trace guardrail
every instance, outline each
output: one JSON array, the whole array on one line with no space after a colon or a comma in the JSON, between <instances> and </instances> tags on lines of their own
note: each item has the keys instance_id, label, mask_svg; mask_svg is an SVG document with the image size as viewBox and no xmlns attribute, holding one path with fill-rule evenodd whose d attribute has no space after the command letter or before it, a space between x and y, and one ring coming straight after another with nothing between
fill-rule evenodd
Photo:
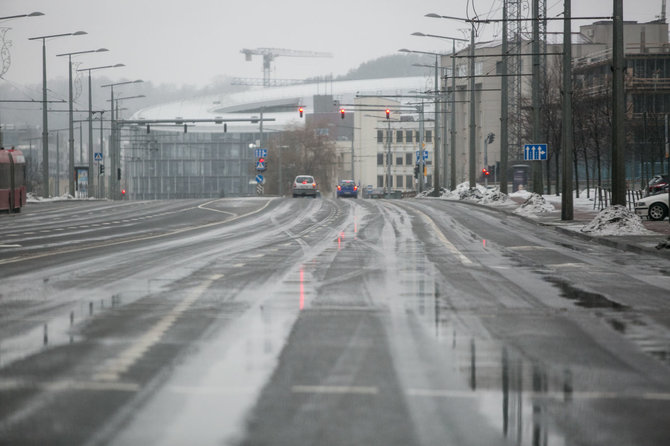
<instances>
[{"instance_id":1,"label":"guardrail","mask_svg":"<svg viewBox=\"0 0 670 446\"><path fill-rule=\"evenodd\" d=\"M596 186L595 191L593 209L597 209L601 210L607 207L611 204L611 189L604 187ZM633 210L635 202L639 200L643 197L643 190L626 190L626 205L629 210Z\"/></svg>"}]
</instances>

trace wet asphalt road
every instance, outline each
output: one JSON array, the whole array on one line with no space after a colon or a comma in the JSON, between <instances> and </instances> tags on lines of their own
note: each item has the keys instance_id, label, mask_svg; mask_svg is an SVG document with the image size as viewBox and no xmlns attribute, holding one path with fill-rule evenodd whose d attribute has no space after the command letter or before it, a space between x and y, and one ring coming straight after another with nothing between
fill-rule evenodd
<instances>
[{"instance_id":1,"label":"wet asphalt road","mask_svg":"<svg viewBox=\"0 0 670 446\"><path fill-rule=\"evenodd\" d=\"M21 215L0 215L0 444L20 444L443 445L666 445L670 440L670 264L662 258L611 249L490 210L441 200L329 200L257 198L167 202L67 202L29 205Z\"/></svg>"}]
</instances>

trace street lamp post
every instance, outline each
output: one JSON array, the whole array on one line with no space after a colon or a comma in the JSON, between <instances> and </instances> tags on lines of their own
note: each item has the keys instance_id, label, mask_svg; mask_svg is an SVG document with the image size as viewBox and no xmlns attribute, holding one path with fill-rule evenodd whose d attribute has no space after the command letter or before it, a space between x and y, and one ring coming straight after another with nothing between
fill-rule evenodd
<instances>
[{"instance_id":1,"label":"street lamp post","mask_svg":"<svg viewBox=\"0 0 670 446\"><path fill-rule=\"evenodd\" d=\"M89 177L89 194L94 196L98 193L96 187L100 187L100 184L93 185L92 179L97 177L91 177L94 167L93 140L93 127L92 92L91 71L111 68L124 67L124 64L118 63L118 64L79 69L77 71L88 71L88 94L89 98L88 109L88 130L89 134L88 143L88 155Z\"/></svg>"},{"instance_id":2,"label":"street lamp post","mask_svg":"<svg viewBox=\"0 0 670 446\"><path fill-rule=\"evenodd\" d=\"M456 157L455 140L456 140L455 123L455 82L456 76L455 57L455 42L458 41L467 42L467 39L457 38L446 36L427 34L416 32L411 35L417 36L438 38L450 40L452 41L452 52L451 56L452 60L452 73L451 77L452 84L450 133L450 149L451 153L450 174L450 184L449 186L450 190L455 190L456 186L456 165L455 161ZM445 149L444 160L446 163L446 151ZM446 175L446 166L445 168L445 177Z\"/></svg>"},{"instance_id":3,"label":"street lamp post","mask_svg":"<svg viewBox=\"0 0 670 446\"><path fill-rule=\"evenodd\" d=\"M116 118L114 112L114 106L115 102L114 93L114 87L117 86L144 82L140 79L132 81L127 81L109 84L101 85L101 88L110 87L110 92L111 114L110 113L111 131L109 144L110 160L110 170L108 195L110 199L119 199L118 176L120 165L120 146L117 133L118 129L116 127Z\"/></svg>"},{"instance_id":4,"label":"street lamp post","mask_svg":"<svg viewBox=\"0 0 670 446\"><path fill-rule=\"evenodd\" d=\"M97 52L106 52L109 50L105 48L98 48L100 49L57 54L56 57L68 56L69 98L69 147L68 145L69 163L68 173L69 179L69 194L74 196L75 187L74 178L74 138L73 115L73 91L72 68L72 56Z\"/></svg>"},{"instance_id":5,"label":"street lamp post","mask_svg":"<svg viewBox=\"0 0 670 446\"><path fill-rule=\"evenodd\" d=\"M404 48L399 50L401 52L435 55L435 71L434 104L435 119L434 122L434 152L435 160L433 184L434 187L433 196L440 196L440 179L439 175L440 157L441 156L440 149L439 122L439 116L438 118L440 100L439 83L439 57L443 54L421 51L415 51ZM412 35L424 35L420 33L415 33ZM421 148L421 153L423 153L423 148Z\"/></svg>"},{"instance_id":6,"label":"street lamp post","mask_svg":"<svg viewBox=\"0 0 670 446\"><path fill-rule=\"evenodd\" d=\"M42 167L44 187L43 196L49 196L49 166L48 143L48 114L46 105L47 103L47 86L46 63L46 39L69 36L78 36L88 34L83 31L77 31L73 33L67 33L48 35L29 38L28 40L42 40L43 78L43 98L42 102L43 120L43 126L42 130L43 140L43 165Z\"/></svg>"}]
</instances>

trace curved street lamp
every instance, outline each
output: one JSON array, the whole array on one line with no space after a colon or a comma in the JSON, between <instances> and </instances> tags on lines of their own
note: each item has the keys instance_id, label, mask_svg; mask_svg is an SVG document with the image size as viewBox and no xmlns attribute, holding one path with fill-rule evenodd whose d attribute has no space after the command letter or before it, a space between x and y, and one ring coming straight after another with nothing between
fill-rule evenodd
<instances>
[{"instance_id":1,"label":"curved street lamp","mask_svg":"<svg viewBox=\"0 0 670 446\"><path fill-rule=\"evenodd\" d=\"M71 33L65 33L32 37L27 40L42 40L43 75L43 98L42 102L43 118L43 126L42 130L43 140L43 164L42 168L43 174L43 195L46 197L50 196L49 189L49 166L48 143L48 116L46 104L47 104L47 86L46 63L46 40L48 39L60 37L86 35L86 31L78 31Z\"/></svg>"},{"instance_id":2,"label":"curved street lamp","mask_svg":"<svg viewBox=\"0 0 670 446\"><path fill-rule=\"evenodd\" d=\"M93 50L88 50L73 52L58 54L56 55L57 57L68 56L69 100L69 145L68 150L69 160L68 171L69 181L68 186L70 195L75 196L74 161L74 135L73 112L73 92L72 69L72 56L91 53L104 52L108 52L109 50L105 48L100 48Z\"/></svg>"},{"instance_id":3,"label":"curved street lamp","mask_svg":"<svg viewBox=\"0 0 670 446\"><path fill-rule=\"evenodd\" d=\"M116 64L79 69L76 71L88 71L88 80L89 110L88 124L89 132L88 156L89 174L89 196L95 196L96 190L93 186L93 178L97 178L97 176L90 177L94 171L93 135L93 126L92 122L93 118L92 101L92 94L91 71L111 68L124 67L126 66L120 62ZM101 185L97 184L94 186L98 187ZM102 150L102 143L101 145L101 152Z\"/></svg>"}]
</instances>

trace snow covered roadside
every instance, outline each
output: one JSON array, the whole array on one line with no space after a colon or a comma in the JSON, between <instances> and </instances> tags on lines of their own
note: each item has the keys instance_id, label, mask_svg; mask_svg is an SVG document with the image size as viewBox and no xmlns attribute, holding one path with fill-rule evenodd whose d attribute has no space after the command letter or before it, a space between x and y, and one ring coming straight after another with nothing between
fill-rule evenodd
<instances>
[{"instance_id":1,"label":"snow covered roadside","mask_svg":"<svg viewBox=\"0 0 670 446\"><path fill-rule=\"evenodd\" d=\"M520 198L526 200L512 211L513 213L530 218L537 219L548 216L560 209L561 197L549 194L544 196L523 190L506 195L500 192L498 188L488 189L480 185L470 190L469 183L465 182L458 185L454 191L443 191L440 199L453 200L465 200L488 206L516 205L515 201L510 198ZM565 227L574 231L596 236L652 235L656 233L646 229L637 215L623 206L611 206L599 212L591 222L585 225L565 222ZM573 203L574 209L586 213L596 213L591 199L585 198L583 193L581 198L573 197Z\"/></svg>"},{"instance_id":2,"label":"snow covered roadside","mask_svg":"<svg viewBox=\"0 0 670 446\"><path fill-rule=\"evenodd\" d=\"M76 198L71 195L67 193L60 196L54 197L50 197L46 198L29 193L28 192L26 202L29 203L40 203L49 202L70 201L74 200L81 201L92 200L96 200L96 198Z\"/></svg>"}]
</instances>

